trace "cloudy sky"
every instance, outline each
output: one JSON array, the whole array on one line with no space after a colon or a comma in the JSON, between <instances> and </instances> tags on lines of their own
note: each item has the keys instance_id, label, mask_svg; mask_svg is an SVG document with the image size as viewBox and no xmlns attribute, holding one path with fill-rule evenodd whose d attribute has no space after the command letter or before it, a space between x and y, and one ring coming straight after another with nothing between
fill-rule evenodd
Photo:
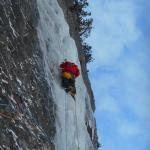
<instances>
[{"instance_id":1,"label":"cloudy sky","mask_svg":"<svg viewBox=\"0 0 150 150\"><path fill-rule=\"evenodd\" d=\"M150 71L150 52L149 48L150 42L150 0L89 0L90 6L90 11L92 12L92 16L94 20L94 27L91 36L88 41L93 48L93 56L95 61L89 65L90 75L96 101L96 110L95 115L97 119L97 125L100 142L102 146L101 150L150 150L150 81L149 77Z\"/></svg>"}]
</instances>

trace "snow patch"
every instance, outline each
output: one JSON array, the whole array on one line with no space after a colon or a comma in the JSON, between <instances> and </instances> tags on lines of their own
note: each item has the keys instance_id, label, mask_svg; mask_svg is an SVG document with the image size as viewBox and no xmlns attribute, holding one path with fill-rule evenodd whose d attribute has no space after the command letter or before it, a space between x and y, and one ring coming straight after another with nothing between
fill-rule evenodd
<instances>
[{"instance_id":1,"label":"snow patch","mask_svg":"<svg viewBox=\"0 0 150 150\"><path fill-rule=\"evenodd\" d=\"M8 132L11 133L15 143L14 144L16 145L17 149L22 150L24 150L18 145L17 141L18 137L17 136L11 129L7 129Z\"/></svg>"},{"instance_id":2,"label":"snow patch","mask_svg":"<svg viewBox=\"0 0 150 150\"><path fill-rule=\"evenodd\" d=\"M16 101L15 101L13 96L12 93L10 97L9 95L10 100L14 102L13 103L17 104L16 103Z\"/></svg>"},{"instance_id":3,"label":"snow patch","mask_svg":"<svg viewBox=\"0 0 150 150\"><path fill-rule=\"evenodd\" d=\"M6 93L5 89L2 89L2 93L5 94Z\"/></svg>"},{"instance_id":4,"label":"snow patch","mask_svg":"<svg viewBox=\"0 0 150 150\"><path fill-rule=\"evenodd\" d=\"M12 30L14 36L17 38L17 33L13 27L11 22L9 17L9 24Z\"/></svg>"},{"instance_id":5,"label":"snow patch","mask_svg":"<svg viewBox=\"0 0 150 150\"><path fill-rule=\"evenodd\" d=\"M20 86L22 85L21 79L20 81L19 78L16 77L16 79Z\"/></svg>"},{"instance_id":6,"label":"snow patch","mask_svg":"<svg viewBox=\"0 0 150 150\"><path fill-rule=\"evenodd\" d=\"M6 84L8 84L8 81L7 81L3 79L2 78L2 82Z\"/></svg>"}]
</instances>

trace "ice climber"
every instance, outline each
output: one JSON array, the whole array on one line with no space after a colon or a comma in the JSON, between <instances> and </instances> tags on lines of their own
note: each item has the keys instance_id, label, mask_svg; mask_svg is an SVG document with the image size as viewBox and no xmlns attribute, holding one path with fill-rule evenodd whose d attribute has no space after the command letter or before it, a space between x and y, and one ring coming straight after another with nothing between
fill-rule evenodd
<instances>
[{"instance_id":1,"label":"ice climber","mask_svg":"<svg viewBox=\"0 0 150 150\"><path fill-rule=\"evenodd\" d=\"M80 72L77 65L69 61L65 60L64 62L60 64L61 73L62 81L62 85L67 93L69 93L74 99L74 97L76 93L75 82L75 78L77 78L80 74Z\"/></svg>"}]
</instances>

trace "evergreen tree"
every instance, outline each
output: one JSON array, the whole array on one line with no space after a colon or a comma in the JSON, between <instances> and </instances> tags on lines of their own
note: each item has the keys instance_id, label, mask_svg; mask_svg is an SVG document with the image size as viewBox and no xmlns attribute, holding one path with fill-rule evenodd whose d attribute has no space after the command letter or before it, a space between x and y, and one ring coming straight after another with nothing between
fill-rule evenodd
<instances>
[{"instance_id":1,"label":"evergreen tree","mask_svg":"<svg viewBox=\"0 0 150 150\"><path fill-rule=\"evenodd\" d=\"M87 44L84 40L89 37L91 32L93 20L92 18L88 18L91 16L91 12L89 12L85 9L87 8L89 4L87 0L74 0L74 6L70 8L70 10L75 12L76 15L77 13L77 22L79 23L79 27L78 29L81 40L82 47L82 51L85 57L86 64L87 63L88 63L92 61L93 61L92 54L92 47Z\"/></svg>"}]
</instances>

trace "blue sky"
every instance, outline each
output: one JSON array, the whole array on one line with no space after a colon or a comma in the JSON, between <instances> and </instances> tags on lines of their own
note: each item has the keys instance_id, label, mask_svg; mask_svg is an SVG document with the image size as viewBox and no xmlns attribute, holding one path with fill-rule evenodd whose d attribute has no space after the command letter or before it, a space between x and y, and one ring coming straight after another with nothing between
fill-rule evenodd
<instances>
[{"instance_id":1,"label":"blue sky","mask_svg":"<svg viewBox=\"0 0 150 150\"><path fill-rule=\"evenodd\" d=\"M96 101L96 110L95 114L97 121L98 134L100 138L100 142L102 146L101 150L150 150L150 81L149 77L150 71L150 52L149 48L150 38L150 21L149 16L150 4L150 0L89 0L90 8L94 21L92 33L88 41L93 48L93 56L96 60L88 66L90 71L90 77Z\"/></svg>"}]
</instances>

